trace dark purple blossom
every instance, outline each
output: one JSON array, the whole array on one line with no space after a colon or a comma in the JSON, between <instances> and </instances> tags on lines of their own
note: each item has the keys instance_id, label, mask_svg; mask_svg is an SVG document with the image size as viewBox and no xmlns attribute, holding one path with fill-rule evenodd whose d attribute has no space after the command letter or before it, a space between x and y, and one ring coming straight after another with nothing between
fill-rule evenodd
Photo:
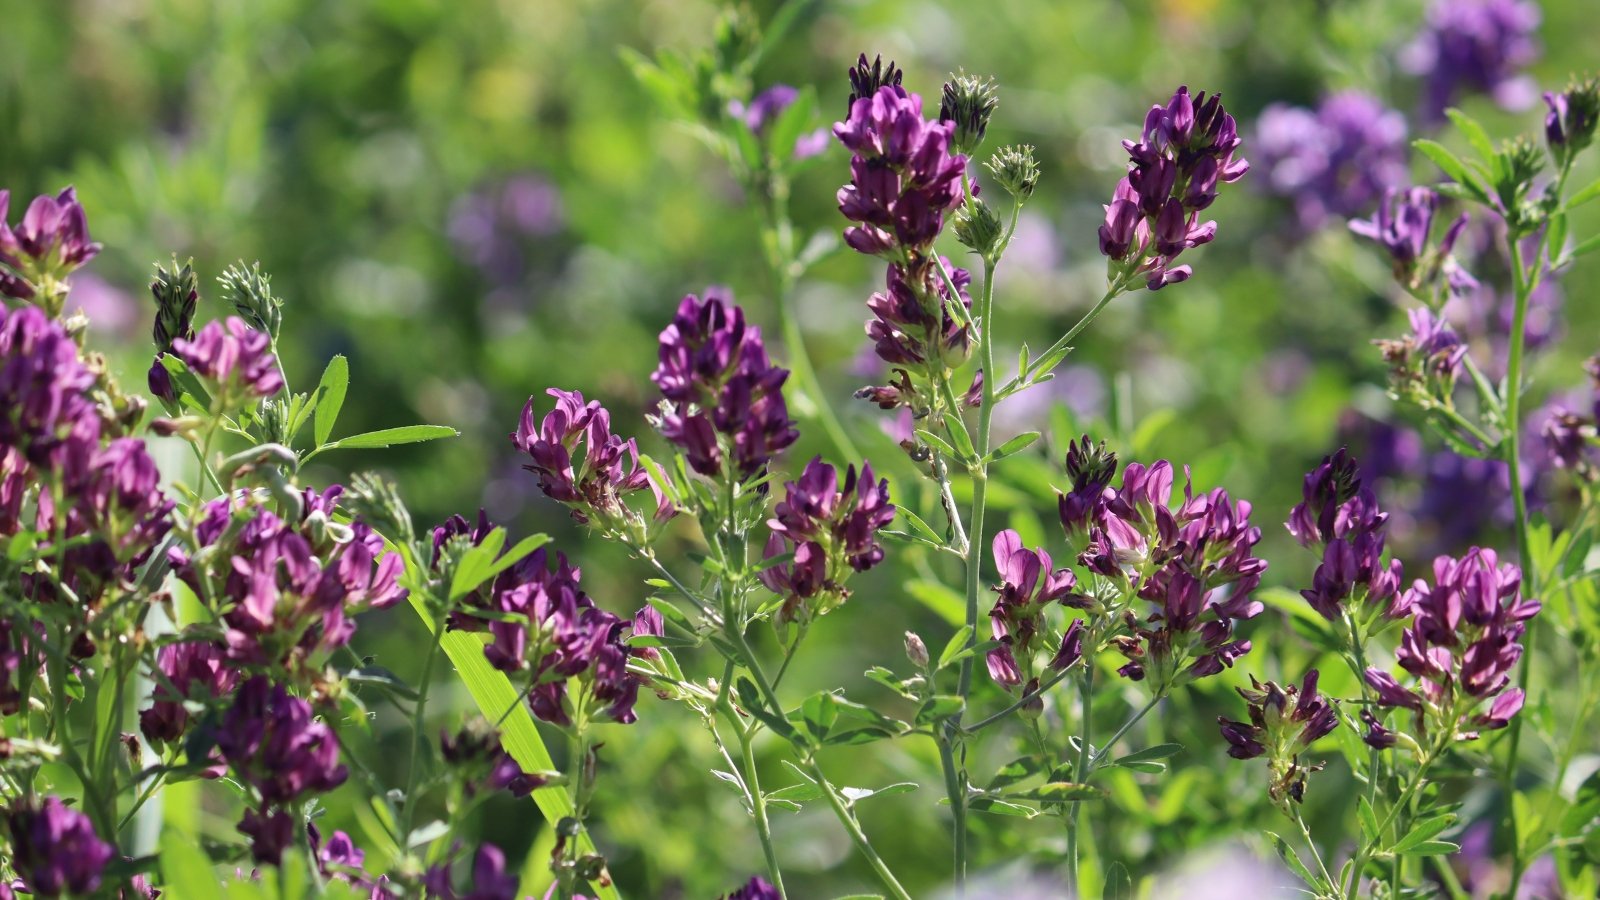
<instances>
[{"instance_id":1,"label":"dark purple blossom","mask_svg":"<svg viewBox=\"0 0 1600 900\"><path fill-rule=\"evenodd\" d=\"M855 224L844 232L845 242L858 252L904 260L923 256L944 227L944 214L961 199L961 177L967 158L951 151L955 123L930 121L923 117L921 98L894 85L881 86L873 94L853 100L848 120L833 125L833 134L854 154L851 165L852 181L837 192L840 211Z\"/></svg>"},{"instance_id":2,"label":"dark purple blossom","mask_svg":"<svg viewBox=\"0 0 1600 900\"><path fill-rule=\"evenodd\" d=\"M456 890L451 878L448 861L429 868L422 879L428 897L434 900L517 900L520 879L516 873L507 870L505 854L492 843L483 843L474 855L469 886L464 893Z\"/></svg>"},{"instance_id":3,"label":"dark purple blossom","mask_svg":"<svg viewBox=\"0 0 1600 900\"><path fill-rule=\"evenodd\" d=\"M936 267L922 267L923 284L913 281L904 267L897 263L888 265L885 291L872 294L867 305L875 317L866 324L866 333L872 338L878 357L892 365L923 368L929 359L938 359L942 365L954 368L963 365L971 357L973 340L970 327L957 321L948 308L952 298ZM971 298L967 290L971 279L967 270L951 266L948 260L943 260L962 305L970 310Z\"/></svg>"},{"instance_id":4,"label":"dark purple blossom","mask_svg":"<svg viewBox=\"0 0 1600 900\"><path fill-rule=\"evenodd\" d=\"M33 307L10 310L0 307L0 445L16 448L29 463L48 472L62 469L65 457L85 458L99 438L99 424L88 392L95 383L95 376L80 360L76 344L61 325Z\"/></svg>"},{"instance_id":5,"label":"dark purple blossom","mask_svg":"<svg viewBox=\"0 0 1600 900\"><path fill-rule=\"evenodd\" d=\"M1193 273L1189 266L1175 266L1174 261L1184 250L1208 243L1215 238L1216 222L1199 222L1199 214L1214 202L1220 184L1235 182L1249 170L1248 161L1234 155L1241 143L1234 118L1223 110L1219 94L1190 96L1187 86L1180 87L1166 106L1155 105L1148 111L1140 141L1125 140L1123 144L1131 156L1127 176L1117 184L1099 233L1101 253L1111 259L1114 279L1141 276L1152 291L1187 279Z\"/></svg>"},{"instance_id":6,"label":"dark purple blossom","mask_svg":"<svg viewBox=\"0 0 1600 900\"><path fill-rule=\"evenodd\" d=\"M201 641L184 641L162 646L157 655L157 665L163 677L156 679L152 706L140 712L140 728L145 737L153 742L174 742L184 735L190 722L190 715L183 705L186 700L214 700L228 696L237 682L238 671L227 662L225 651L212 643Z\"/></svg>"},{"instance_id":7,"label":"dark purple blossom","mask_svg":"<svg viewBox=\"0 0 1600 900\"><path fill-rule=\"evenodd\" d=\"M1409 688L1394 676L1376 668L1367 669L1366 680L1382 706L1414 709L1419 729L1447 729L1465 740L1477 737L1476 728L1501 729L1520 709L1524 701L1522 689L1509 688L1512 672L1523 651L1520 641L1528 620L1538 613L1541 604L1521 597L1521 572L1514 564L1499 562L1493 550L1473 548L1460 559L1440 555L1433 563L1433 583L1418 579L1402 601L1414 616L1411 625L1404 631L1396 654L1400 667L1415 679ZM1474 713L1488 700L1488 709Z\"/></svg>"},{"instance_id":8,"label":"dark purple blossom","mask_svg":"<svg viewBox=\"0 0 1600 900\"><path fill-rule=\"evenodd\" d=\"M1315 110L1281 104L1272 104L1261 112L1254 141L1256 162L1268 191L1292 201L1300 230L1309 233L1323 226L1329 219L1342 219L1365 214L1384 191L1406 183L1406 123L1403 115L1363 92L1347 91L1326 97Z\"/></svg>"},{"instance_id":9,"label":"dark purple blossom","mask_svg":"<svg viewBox=\"0 0 1600 900\"><path fill-rule=\"evenodd\" d=\"M783 900L782 895L774 886L759 876L755 876L740 888L731 893L724 896L723 900Z\"/></svg>"},{"instance_id":10,"label":"dark purple blossom","mask_svg":"<svg viewBox=\"0 0 1600 900\"><path fill-rule=\"evenodd\" d=\"M672 322L660 335L659 364L652 377L666 399L655 421L663 436L684 450L692 469L708 477L720 477L725 465L740 478L748 478L764 470L770 459L795 442L799 434L788 414L782 388L790 372L771 364L758 327L747 325L743 312L725 291L711 289L703 300L691 294L683 299Z\"/></svg>"},{"instance_id":11,"label":"dark purple blossom","mask_svg":"<svg viewBox=\"0 0 1600 900\"><path fill-rule=\"evenodd\" d=\"M1242 760L1268 756L1272 776L1269 786L1269 795L1275 803L1302 802L1308 774L1322 766L1302 764L1299 758L1314 742L1332 732L1339 724L1338 714L1332 704L1317 692L1318 670L1310 669L1300 687L1289 684L1286 688L1268 680L1264 685L1251 676L1252 687L1237 689L1248 705L1249 722L1240 722L1218 717L1221 733L1229 745L1229 756Z\"/></svg>"},{"instance_id":12,"label":"dark purple blossom","mask_svg":"<svg viewBox=\"0 0 1600 900\"><path fill-rule=\"evenodd\" d=\"M1322 552L1322 560L1313 577L1313 587L1301 592L1311 606L1330 621L1338 621L1344 609L1344 601L1352 597L1381 609L1391 619L1407 614L1400 593L1402 570L1399 560L1383 561L1388 514L1380 510L1375 494L1361 479L1359 462L1343 448L1326 458L1304 479L1302 502L1292 510L1286 527L1304 547Z\"/></svg>"},{"instance_id":13,"label":"dark purple blossom","mask_svg":"<svg viewBox=\"0 0 1600 900\"><path fill-rule=\"evenodd\" d=\"M1072 485L1070 490L1058 496L1058 515L1069 538L1081 536L1092 523L1098 520L1112 494L1108 487L1117 472L1117 459L1115 454L1107 451L1103 441L1093 445L1087 433L1078 439L1070 442L1065 461L1065 468Z\"/></svg>"},{"instance_id":14,"label":"dark purple blossom","mask_svg":"<svg viewBox=\"0 0 1600 900\"><path fill-rule=\"evenodd\" d=\"M623 501L625 496L649 487L655 499L654 518L661 522L677 513L667 496L640 462L636 441L611 434L609 412L596 401L585 402L581 393L551 388L546 392L557 400L554 408L535 426L535 398L530 397L524 408L517 431L510 436L514 445L533 460L523 467L539 476L540 489L550 498L568 506L580 523L596 519L604 527L616 529L636 519ZM584 449L581 464L574 466L574 454L581 443Z\"/></svg>"},{"instance_id":15,"label":"dark purple blossom","mask_svg":"<svg viewBox=\"0 0 1600 900\"><path fill-rule=\"evenodd\" d=\"M1425 77L1424 115L1435 122L1443 119L1444 111L1469 93L1486 93L1506 109L1522 109L1533 103L1536 96L1532 80L1522 74L1522 69L1536 60L1540 51L1535 36L1541 17L1538 5L1530 0L1435 0L1428 13L1424 29L1404 52L1402 62L1407 71Z\"/></svg>"},{"instance_id":16,"label":"dark purple blossom","mask_svg":"<svg viewBox=\"0 0 1600 900\"><path fill-rule=\"evenodd\" d=\"M171 349L196 375L215 384L226 396L238 399L250 397L271 397L284 387L275 356L270 352L271 338L265 333L251 328L238 316L230 316L224 321L212 321L202 328L193 339L174 338Z\"/></svg>"},{"instance_id":17,"label":"dark purple blossom","mask_svg":"<svg viewBox=\"0 0 1600 900\"><path fill-rule=\"evenodd\" d=\"M64 280L66 276L92 259L102 247L90 240L85 213L72 187L67 187L57 196L40 195L31 202L20 223L14 228L7 226L9 191L0 190L0 294L21 300L39 299L51 314L58 313L65 294Z\"/></svg>"},{"instance_id":18,"label":"dark purple blossom","mask_svg":"<svg viewBox=\"0 0 1600 900\"><path fill-rule=\"evenodd\" d=\"M993 638L1002 644L990 652L999 655L998 665L991 665L991 672L1002 685L1009 687L1021 682L1010 678L1019 674L1014 661L1016 653L1030 659L1037 637L1045 628L1043 612L1052 604L1085 608L1087 600L1075 594L1076 577L1070 568L1054 569L1050 555L1041 548L1030 550L1024 547L1017 532L1007 529L996 533L992 543L993 559L1001 580L993 589L998 596L990 614ZM1081 654L1081 635L1077 638L1079 645L1074 655L1071 635L1063 640L1056 661L1065 660L1061 667L1071 663L1067 657Z\"/></svg>"},{"instance_id":19,"label":"dark purple blossom","mask_svg":"<svg viewBox=\"0 0 1600 900\"><path fill-rule=\"evenodd\" d=\"M10 865L22 881L21 887L37 896L89 895L99 888L104 870L115 854L115 848L97 835L88 816L63 804L57 796L47 796L38 805L19 800L4 816L5 831L9 836Z\"/></svg>"},{"instance_id":20,"label":"dark purple blossom","mask_svg":"<svg viewBox=\"0 0 1600 900\"><path fill-rule=\"evenodd\" d=\"M548 781L543 775L525 773L519 763L504 749L499 737L485 720L475 720L452 735L441 732L440 742L441 756L461 782L469 796L481 789L492 791L505 790L515 797L525 797Z\"/></svg>"},{"instance_id":21,"label":"dark purple blossom","mask_svg":"<svg viewBox=\"0 0 1600 900\"><path fill-rule=\"evenodd\" d=\"M817 457L809 462L799 479L785 484L785 497L775 507L766 554L769 559L793 551L793 561L769 566L757 574L765 586L786 599L781 618L822 615L850 596L845 584L853 572L866 571L881 562L885 554L876 534L892 522L896 509L889 499L887 479L875 479L870 463L847 467L842 486L836 468Z\"/></svg>"}]
</instances>

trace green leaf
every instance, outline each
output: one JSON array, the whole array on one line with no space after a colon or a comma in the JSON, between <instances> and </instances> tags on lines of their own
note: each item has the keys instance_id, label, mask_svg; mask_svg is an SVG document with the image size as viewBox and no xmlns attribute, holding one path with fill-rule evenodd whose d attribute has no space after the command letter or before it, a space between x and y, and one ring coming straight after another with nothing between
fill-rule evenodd
<instances>
[{"instance_id":1,"label":"green leaf","mask_svg":"<svg viewBox=\"0 0 1600 900\"><path fill-rule=\"evenodd\" d=\"M1031 789L1005 795L1011 799L1027 799L1048 802L1058 802L1100 800L1109 796L1105 790L1086 784L1062 781L1052 781Z\"/></svg>"},{"instance_id":2,"label":"green leaf","mask_svg":"<svg viewBox=\"0 0 1600 900\"><path fill-rule=\"evenodd\" d=\"M814 783L801 783L774 790L766 794L767 799L787 801L796 803L821 799L824 795L820 787Z\"/></svg>"},{"instance_id":3,"label":"green leaf","mask_svg":"<svg viewBox=\"0 0 1600 900\"><path fill-rule=\"evenodd\" d=\"M965 620L965 601L962 595L943 583L927 579L918 579L905 583L905 590L952 626L960 625Z\"/></svg>"},{"instance_id":4,"label":"green leaf","mask_svg":"<svg viewBox=\"0 0 1600 900\"><path fill-rule=\"evenodd\" d=\"M1358 812L1361 823L1363 838L1369 842L1377 839L1380 833L1380 824L1373 807L1364 795L1359 797L1358 804Z\"/></svg>"},{"instance_id":5,"label":"green leaf","mask_svg":"<svg viewBox=\"0 0 1600 900\"><path fill-rule=\"evenodd\" d=\"M1594 235L1578 243L1571 252L1570 257L1575 258L1588 254L1588 253L1600 248L1600 235Z\"/></svg>"},{"instance_id":6,"label":"green leaf","mask_svg":"<svg viewBox=\"0 0 1600 900\"><path fill-rule=\"evenodd\" d=\"M1454 854L1460 850L1460 846L1456 843L1445 841L1430 840L1422 842L1403 851L1397 850L1400 855L1415 856L1437 856Z\"/></svg>"},{"instance_id":7,"label":"green leaf","mask_svg":"<svg viewBox=\"0 0 1600 900\"><path fill-rule=\"evenodd\" d=\"M990 453L988 457L990 461L996 461L1015 454L1033 444L1040 437L1040 433L1036 431L1029 431L1018 435L1004 442L1001 446Z\"/></svg>"},{"instance_id":8,"label":"green leaf","mask_svg":"<svg viewBox=\"0 0 1600 900\"><path fill-rule=\"evenodd\" d=\"M937 451L952 459L960 459L956 451L948 442L926 429L917 429L914 435Z\"/></svg>"},{"instance_id":9,"label":"green leaf","mask_svg":"<svg viewBox=\"0 0 1600 900\"><path fill-rule=\"evenodd\" d=\"M1570 210L1582 205L1600 196L1600 179L1597 180L1574 194L1568 199L1565 208Z\"/></svg>"},{"instance_id":10,"label":"green leaf","mask_svg":"<svg viewBox=\"0 0 1600 900\"><path fill-rule=\"evenodd\" d=\"M975 450L964 424L960 417L947 411L943 418L944 424L953 446L960 454L959 459L969 461L977 458Z\"/></svg>"},{"instance_id":11,"label":"green leaf","mask_svg":"<svg viewBox=\"0 0 1600 900\"><path fill-rule=\"evenodd\" d=\"M896 511L910 526L914 531L928 541L943 546L944 538L939 534L923 519L905 507L901 506Z\"/></svg>"},{"instance_id":12,"label":"green leaf","mask_svg":"<svg viewBox=\"0 0 1600 900\"><path fill-rule=\"evenodd\" d=\"M1587 777L1579 787L1573 800L1563 816L1561 824L1561 836L1566 837L1576 837L1581 835L1600 814L1600 770L1596 770Z\"/></svg>"},{"instance_id":13,"label":"green leaf","mask_svg":"<svg viewBox=\"0 0 1600 900\"><path fill-rule=\"evenodd\" d=\"M1012 802L994 797L980 796L971 798L968 804L968 809L999 815L1019 817L1031 819L1042 814L1039 810L1029 806ZM941 803L948 804L948 798L941 798Z\"/></svg>"},{"instance_id":14,"label":"green leaf","mask_svg":"<svg viewBox=\"0 0 1600 900\"><path fill-rule=\"evenodd\" d=\"M1437 842L1430 840L1451 826L1456 820L1456 816L1447 814L1419 822L1394 845L1393 852L1400 854L1409 854L1417 847Z\"/></svg>"},{"instance_id":15,"label":"green leaf","mask_svg":"<svg viewBox=\"0 0 1600 900\"><path fill-rule=\"evenodd\" d=\"M1294 849L1280 835L1266 830L1265 835L1279 857L1307 885L1320 887L1323 883L1322 879L1314 875L1303 863Z\"/></svg>"},{"instance_id":16,"label":"green leaf","mask_svg":"<svg viewBox=\"0 0 1600 900\"><path fill-rule=\"evenodd\" d=\"M787 0L772 17L763 30L760 43L749 60L749 65L753 67L769 54L786 35L804 11L812 5L813 0Z\"/></svg>"},{"instance_id":17,"label":"green leaf","mask_svg":"<svg viewBox=\"0 0 1600 900\"><path fill-rule=\"evenodd\" d=\"M937 664L936 669L944 669L955 661L957 657L967 646L973 634L973 628L968 625L963 625L952 636L941 652Z\"/></svg>"},{"instance_id":18,"label":"green leaf","mask_svg":"<svg viewBox=\"0 0 1600 900\"><path fill-rule=\"evenodd\" d=\"M772 157L777 168L782 169L792 159L795 144L812 120L816 103L815 89L808 86L798 94L793 102L780 113L776 121L771 123L765 136L767 153Z\"/></svg>"},{"instance_id":19,"label":"green leaf","mask_svg":"<svg viewBox=\"0 0 1600 900\"><path fill-rule=\"evenodd\" d=\"M949 695L937 695L925 701L919 708L915 717L915 723L919 726L928 725L951 717L960 714L965 708L965 702L961 697Z\"/></svg>"},{"instance_id":20,"label":"green leaf","mask_svg":"<svg viewBox=\"0 0 1600 900\"><path fill-rule=\"evenodd\" d=\"M1492 142L1484 128L1477 122L1457 108L1448 108L1445 113L1467 139L1474 150L1485 163L1492 163L1496 155Z\"/></svg>"},{"instance_id":21,"label":"green leaf","mask_svg":"<svg viewBox=\"0 0 1600 900\"><path fill-rule=\"evenodd\" d=\"M1181 744L1173 743L1163 743L1128 754L1115 760L1115 765L1123 765L1160 760L1170 757L1180 752L1184 749Z\"/></svg>"},{"instance_id":22,"label":"green leaf","mask_svg":"<svg viewBox=\"0 0 1600 900\"><path fill-rule=\"evenodd\" d=\"M349 382L348 360L342 355L336 355L329 360L319 382L314 399L314 427L313 436L317 447L327 443L344 404Z\"/></svg>"},{"instance_id":23,"label":"green leaf","mask_svg":"<svg viewBox=\"0 0 1600 900\"><path fill-rule=\"evenodd\" d=\"M1134 888L1130 874L1124 865L1119 861L1114 861L1108 866L1105 877L1105 885L1103 895L1106 900L1135 900Z\"/></svg>"},{"instance_id":24,"label":"green leaf","mask_svg":"<svg viewBox=\"0 0 1600 900\"><path fill-rule=\"evenodd\" d=\"M872 789L843 786L838 788L840 794L853 804L854 803L874 796L909 793L918 789L919 785L912 782L904 782L889 785L882 788Z\"/></svg>"},{"instance_id":25,"label":"green leaf","mask_svg":"<svg viewBox=\"0 0 1600 900\"><path fill-rule=\"evenodd\" d=\"M354 669L344 675L345 680L358 686L369 685L409 701L417 700L418 693L389 669L374 665Z\"/></svg>"},{"instance_id":26,"label":"green leaf","mask_svg":"<svg viewBox=\"0 0 1600 900\"><path fill-rule=\"evenodd\" d=\"M1453 153L1442 145L1428 139L1418 139L1412 143L1416 149L1431 160L1449 177L1473 194L1473 198L1481 202L1486 201L1487 193L1478 179Z\"/></svg>"},{"instance_id":27,"label":"green leaf","mask_svg":"<svg viewBox=\"0 0 1600 900\"><path fill-rule=\"evenodd\" d=\"M1024 780L1040 772L1040 764L1037 758L1032 756L1025 756L1012 761L1001 767L996 773L989 785L990 790L999 789Z\"/></svg>"},{"instance_id":28,"label":"green leaf","mask_svg":"<svg viewBox=\"0 0 1600 900\"><path fill-rule=\"evenodd\" d=\"M450 826L442 820L435 820L413 830L406 838L406 847L414 848L428 844L450 832Z\"/></svg>"},{"instance_id":29,"label":"green leaf","mask_svg":"<svg viewBox=\"0 0 1600 900\"><path fill-rule=\"evenodd\" d=\"M200 898L217 896L222 883L215 873L214 864L202 850L196 837L169 832L161 842L162 887L175 898L191 897Z\"/></svg>"},{"instance_id":30,"label":"green leaf","mask_svg":"<svg viewBox=\"0 0 1600 900\"><path fill-rule=\"evenodd\" d=\"M367 449L382 448L396 445L429 441L442 438L459 436L460 432L453 427L436 425L410 425L370 432L340 439L324 445L321 449Z\"/></svg>"},{"instance_id":31,"label":"green leaf","mask_svg":"<svg viewBox=\"0 0 1600 900\"><path fill-rule=\"evenodd\" d=\"M488 533L480 543L467 550L462 556L453 575L450 588L449 599L454 602L470 593L487 580L489 570L504 545L507 535L504 527L496 527Z\"/></svg>"},{"instance_id":32,"label":"green leaf","mask_svg":"<svg viewBox=\"0 0 1600 900\"><path fill-rule=\"evenodd\" d=\"M441 645L476 704L480 713L491 721L501 721L501 744L527 774L556 769L527 707L505 674L493 668L484 656L481 636L471 632L451 631L440 636ZM553 826L574 812L565 786L547 785L533 790L532 797L548 823ZM620 900L620 894L613 885L595 883L590 888L603 900ZM433 626L421 595L412 593L412 605L431 630ZM589 832L584 830L578 837L580 854L595 854L596 850ZM178 892L177 897L204 897L205 893Z\"/></svg>"},{"instance_id":33,"label":"green leaf","mask_svg":"<svg viewBox=\"0 0 1600 900\"><path fill-rule=\"evenodd\" d=\"M766 709L758 688L748 677L740 677L735 683L735 691L742 707L781 737L794 741L798 735L792 725L782 717L781 711L770 711Z\"/></svg>"}]
</instances>

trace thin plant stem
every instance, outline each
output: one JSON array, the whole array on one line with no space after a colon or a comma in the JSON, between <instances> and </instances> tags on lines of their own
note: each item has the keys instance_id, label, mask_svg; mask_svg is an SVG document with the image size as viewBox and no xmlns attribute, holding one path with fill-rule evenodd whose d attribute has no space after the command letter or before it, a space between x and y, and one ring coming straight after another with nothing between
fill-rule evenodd
<instances>
[{"instance_id":1,"label":"thin plant stem","mask_svg":"<svg viewBox=\"0 0 1600 900\"><path fill-rule=\"evenodd\" d=\"M969 734L973 734L1011 715L1028 703L1043 695L1052 687L1071 675L1074 670L1069 668L1056 673L1041 683L1035 690L1023 692L1022 696L1003 709L970 726L966 726L963 730Z\"/></svg>"},{"instance_id":2,"label":"thin plant stem","mask_svg":"<svg viewBox=\"0 0 1600 900\"><path fill-rule=\"evenodd\" d=\"M772 883L781 896L786 896L782 875L771 833L764 794L759 783L754 748L754 735L756 728L738 729L741 744L745 785Z\"/></svg>"},{"instance_id":3,"label":"thin plant stem","mask_svg":"<svg viewBox=\"0 0 1600 900\"><path fill-rule=\"evenodd\" d=\"M901 900L911 900L911 896L902 886L884 861L874 849L849 806L830 782L818 763L814 759L808 761L808 769L828 800L837 817L844 826L856 847L867 860L890 895Z\"/></svg>"},{"instance_id":4,"label":"thin plant stem","mask_svg":"<svg viewBox=\"0 0 1600 900\"><path fill-rule=\"evenodd\" d=\"M420 682L417 687L418 697L414 706L411 727L411 742L406 791L402 809L402 823L401 836L403 841L411 834L416 805L416 794L419 771L418 760L418 746L426 740L424 730L427 705L432 679L432 671L440 649L445 631L441 623L436 623L431 636L432 640L425 660Z\"/></svg>"},{"instance_id":5,"label":"thin plant stem","mask_svg":"<svg viewBox=\"0 0 1600 900\"><path fill-rule=\"evenodd\" d=\"M1338 883L1331 874L1322 857L1298 808L1295 808L1293 817L1303 836L1307 847L1317 865L1319 872L1329 888L1341 894Z\"/></svg>"},{"instance_id":6,"label":"thin plant stem","mask_svg":"<svg viewBox=\"0 0 1600 900\"><path fill-rule=\"evenodd\" d=\"M1080 683L1080 728L1078 738L1078 755L1074 765L1074 782L1082 784L1088 776L1091 757L1092 715L1092 696L1095 669L1092 658L1087 658L1083 677ZM1068 895L1078 896L1080 877L1079 843L1078 836L1080 803L1072 802L1067 813L1067 827Z\"/></svg>"}]
</instances>

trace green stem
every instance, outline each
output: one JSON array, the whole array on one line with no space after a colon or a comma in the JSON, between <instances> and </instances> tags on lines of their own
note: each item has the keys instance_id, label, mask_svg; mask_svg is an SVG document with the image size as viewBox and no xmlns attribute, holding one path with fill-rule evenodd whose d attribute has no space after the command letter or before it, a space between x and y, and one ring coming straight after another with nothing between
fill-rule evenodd
<instances>
[{"instance_id":1,"label":"green stem","mask_svg":"<svg viewBox=\"0 0 1600 900\"><path fill-rule=\"evenodd\" d=\"M432 679L432 671L442 643L442 637L445 630L439 622L433 629L432 640L425 660L420 682L417 687L418 697L414 706L411 727L411 744L405 797L403 802L401 838L404 842L411 834L416 805L416 796L419 771L418 760L418 747L427 739L424 730L427 705Z\"/></svg>"},{"instance_id":2,"label":"green stem","mask_svg":"<svg viewBox=\"0 0 1600 900\"><path fill-rule=\"evenodd\" d=\"M741 745L745 783L753 815L773 886L777 888L780 896L786 896L782 875L773 840L763 792L760 786L753 746L754 728L746 729L740 728L739 735Z\"/></svg>"},{"instance_id":3,"label":"green stem","mask_svg":"<svg viewBox=\"0 0 1600 900\"><path fill-rule=\"evenodd\" d=\"M1307 846L1317 865L1318 869L1328 888L1336 892L1340 892L1338 882L1333 878L1322 857L1298 808L1295 808L1293 817L1300 829Z\"/></svg>"},{"instance_id":4,"label":"green stem","mask_svg":"<svg viewBox=\"0 0 1600 900\"><path fill-rule=\"evenodd\" d=\"M833 786L815 759L808 761L808 768L812 777L825 794L836 816L845 827L854 844L867 860L891 896L903 900L912 900L908 892L903 888L885 862L874 849L855 817L850 807Z\"/></svg>"},{"instance_id":5,"label":"green stem","mask_svg":"<svg viewBox=\"0 0 1600 900\"><path fill-rule=\"evenodd\" d=\"M1102 753L1095 754L1092 760L1094 764L1093 768L1097 769L1105 764L1106 755L1127 733L1165 698L1165 692L1158 692L1142 707L1123 723L1101 747Z\"/></svg>"},{"instance_id":6,"label":"green stem","mask_svg":"<svg viewBox=\"0 0 1600 900\"><path fill-rule=\"evenodd\" d=\"M1078 737L1078 755L1074 765L1074 782L1082 784L1088 775L1091 757L1092 715L1092 697L1095 669L1092 658L1086 656L1084 674L1080 684L1080 729ZM1078 836L1080 805L1077 801L1069 805L1067 817L1068 896L1078 896L1080 880L1079 842Z\"/></svg>"},{"instance_id":7,"label":"green stem","mask_svg":"<svg viewBox=\"0 0 1600 900\"><path fill-rule=\"evenodd\" d=\"M1052 687L1071 675L1074 670L1069 668L1056 673L1041 683L1034 691L1024 691L1021 697L1003 709L970 726L966 726L963 730L968 734L973 734L1007 717L1020 709L1029 702L1043 695Z\"/></svg>"}]
</instances>

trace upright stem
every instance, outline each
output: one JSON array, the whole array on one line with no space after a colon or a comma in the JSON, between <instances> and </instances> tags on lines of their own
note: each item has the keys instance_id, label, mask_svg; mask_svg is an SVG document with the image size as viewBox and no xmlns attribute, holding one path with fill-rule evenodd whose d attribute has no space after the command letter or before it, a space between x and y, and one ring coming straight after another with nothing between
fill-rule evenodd
<instances>
[{"instance_id":1,"label":"upright stem","mask_svg":"<svg viewBox=\"0 0 1600 900\"><path fill-rule=\"evenodd\" d=\"M425 659L421 680L418 686L418 698L414 706L411 727L411 742L406 791L402 808L402 822L401 839L406 840L411 833L416 806L416 794L419 771L418 760L418 746L425 741L425 719L428 699L432 678L432 672L445 631L441 623L436 623L431 635L431 644Z\"/></svg>"},{"instance_id":2,"label":"upright stem","mask_svg":"<svg viewBox=\"0 0 1600 900\"><path fill-rule=\"evenodd\" d=\"M1080 682L1081 721L1080 726L1078 756L1074 766L1074 782L1082 784L1088 775L1091 756L1092 714L1092 695L1095 670L1093 658L1085 656L1084 676ZM1078 896L1079 886L1079 846L1078 835L1080 804L1074 801L1069 807L1067 821L1068 892L1070 896Z\"/></svg>"},{"instance_id":3,"label":"upright stem","mask_svg":"<svg viewBox=\"0 0 1600 900\"><path fill-rule=\"evenodd\" d=\"M753 747L754 727L747 729L739 728L745 783L749 796L753 816L766 860L769 875L780 896L786 896L766 808L766 801L760 785Z\"/></svg>"},{"instance_id":4,"label":"upright stem","mask_svg":"<svg viewBox=\"0 0 1600 900\"><path fill-rule=\"evenodd\" d=\"M1329 888L1342 894L1337 881L1333 878L1322 857L1298 808L1294 812L1294 819L1301 831L1307 847L1311 853L1321 875Z\"/></svg>"}]
</instances>

